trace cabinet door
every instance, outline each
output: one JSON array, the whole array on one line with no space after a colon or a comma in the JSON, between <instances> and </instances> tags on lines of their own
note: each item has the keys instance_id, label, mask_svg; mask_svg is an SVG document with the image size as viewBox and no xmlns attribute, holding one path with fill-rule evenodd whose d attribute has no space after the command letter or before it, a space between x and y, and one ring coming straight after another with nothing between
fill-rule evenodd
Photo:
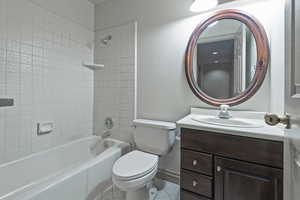
<instances>
[{"instance_id":1,"label":"cabinet door","mask_svg":"<svg viewBox=\"0 0 300 200\"><path fill-rule=\"evenodd\" d=\"M207 198L202 196L197 195L193 193L182 190L181 191L180 196L180 200L211 200Z\"/></svg>"},{"instance_id":2,"label":"cabinet door","mask_svg":"<svg viewBox=\"0 0 300 200\"><path fill-rule=\"evenodd\" d=\"M215 200L283 200L283 170L254 164L217 157L215 159Z\"/></svg>"}]
</instances>

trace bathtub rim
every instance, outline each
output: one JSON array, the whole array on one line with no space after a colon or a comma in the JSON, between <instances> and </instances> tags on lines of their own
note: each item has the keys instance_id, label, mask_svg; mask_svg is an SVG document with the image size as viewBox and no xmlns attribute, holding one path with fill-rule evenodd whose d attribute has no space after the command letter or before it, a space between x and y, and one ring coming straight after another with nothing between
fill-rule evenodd
<instances>
[{"instance_id":1,"label":"bathtub rim","mask_svg":"<svg viewBox=\"0 0 300 200\"><path fill-rule=\"evenodd\" d=\"M13 197L16 195L18 198L18 195L32 191L36 194L47 189L64 180L71 177L85 169L87 169L92 166L97 164L100 160L104 160L110 157L108 156L119 152L121 157L123 154L122 145L128 145L128 143L121 141L115 139L109 138L104 139L98 136L90 136L75 140L65 144L59 145L41 152L34 153L30 155L17 160L0 165L0 167L6 167L30 158L36 156L54 151L63 147L67 147L74 144L79 143L85 140L99 139L102 141L113 141L114 145L111 146L98 155L93 159L88 160L80 164L75 164L67 167L52 174L46 175L45 177L36 180L28 184L22 186L18 188L0 196L0 200L4 200L4 199ZM37 191L34 191L34 187L38 187ZM42 184L39 188L38 184ZM30 196L27 198L30 198L31 194Z\"/></svg>"},{"instance_id":2,"label":"bathtub rim","mask_svg":"<svg viewBox=\"0 0 300 200\"><path fill-rule=\"evenodd\" d=\"M75 144L81 142L85 140L90 140L94 138L97 139L104 140L102 141L109 140L113 140L113 141L122 143L122 141L115 140L110 138L104 139L99 136L87 136L89 137L85 137L78 139L73 140L64 144L61 144L48 149L33 153L23 157L16 160L14 160L1 164L0 165L0 169L7 166L12 165L19 162L29 159L33 157L38 156L42 154L48 153L55 150Z\"/></svg>"}]
</instances>

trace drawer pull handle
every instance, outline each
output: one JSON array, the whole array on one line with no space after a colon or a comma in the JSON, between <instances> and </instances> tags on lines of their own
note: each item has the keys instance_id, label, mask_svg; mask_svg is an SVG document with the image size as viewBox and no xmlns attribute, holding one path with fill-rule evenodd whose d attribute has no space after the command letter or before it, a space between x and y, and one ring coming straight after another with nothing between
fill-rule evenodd
<instances>
[{"instance_id":1,"label":"drawer pull handle","mask_svg":"<svg viewBox=\"0 0 300 200\"><path fill-rule=\"evenodd\" d=\"M222 167L221 166L217 166L217 172L221 172L222 171Z\"/></svg>"},{"instance_id":2,"label":"drawer pull handle","mask_svg":"<svg viewBox=\"0 0 300 200\"><path fill-rule=\"evenodd\" d=\"M198 163L197 160L193 160L193 166L197 166Z\"/></svg>"},{"instance_id":3,"label":"drawer pull handle","mask_svg":"<svg viewBox=\"0 0 300 200\"><path fill-rule=\"evenodd\" d=\"M196 187L198 185L197 181L193 181L193 187Z\"/></svg>"}]
</instances>

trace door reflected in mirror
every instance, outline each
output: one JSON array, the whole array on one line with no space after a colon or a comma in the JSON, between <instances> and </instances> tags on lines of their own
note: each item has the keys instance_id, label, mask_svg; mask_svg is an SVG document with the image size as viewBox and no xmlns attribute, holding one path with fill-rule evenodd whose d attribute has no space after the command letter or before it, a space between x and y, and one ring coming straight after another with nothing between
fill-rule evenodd
<instances>
[{"instance_id":1,"label":"door reflected in mirror","mask_svg":"<svg viewBox=\"0 0 300 200\"><path fill-rule=\"evenodd\" d=\"M195 80L200 89L207 95L216 99L227 99L235 97L244 92L250 86L256 72L257 54L257 50L256 41L253 34L247 26L239 20L231 19L222 19L212 23L203 31L198 40L197 46L194 52L193 73Z\"/></svg>"}]
</instances>

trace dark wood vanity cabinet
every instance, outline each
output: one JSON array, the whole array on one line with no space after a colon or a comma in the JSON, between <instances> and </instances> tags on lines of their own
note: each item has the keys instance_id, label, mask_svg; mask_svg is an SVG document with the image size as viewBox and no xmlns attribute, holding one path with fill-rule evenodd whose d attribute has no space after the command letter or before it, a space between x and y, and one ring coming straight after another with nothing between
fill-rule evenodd
<instances>
[{"instance_id":1,"label":"dark wood vanity cabinet","mask_svg":"<svg viewBox=\"0 0 300 200\"><path fill-rule=\"evenodd\" d=\"M281 142L258 139L196 130L182 128L181 133L181 200L283 200L283 143Z\"/></svg>"},{"instance_id":2,"label":"dark wood vanity cabinet","mask_svg":"<svg viewBox=\"0 0 300 200\"><path fill-rule=\"evenodd\" d=\"M267 167L260 165L253 164L241 161L236 161L234 160L215 157L215 167L216 171L215 176L215 199L218 200L278 200L282 199L282 170L270 167Z\"/></svg>"}]
</instances>

